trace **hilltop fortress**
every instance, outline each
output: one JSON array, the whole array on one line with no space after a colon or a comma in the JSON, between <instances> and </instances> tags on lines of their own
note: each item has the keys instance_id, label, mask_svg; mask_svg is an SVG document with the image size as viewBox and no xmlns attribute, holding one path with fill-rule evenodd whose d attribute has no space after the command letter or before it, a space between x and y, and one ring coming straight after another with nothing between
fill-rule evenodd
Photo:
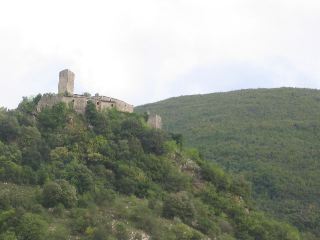
<instances>
[{"instance_id":1,"label":"hilltop fortress","mask_svg":"<svg viewBox=\"0 0 320 240\"><path fill-rule=\"evenodd\" d=\"M84 114L88 102L90 101L94 103L98 111L101 111L114 108L119 111L132 113L134 109L134 106L123 101L114 98L103 96L99 96L97 93L94 97L87 94L80 95L78 94L74 94L74 86L75 74L71 71L69 69L65 69L59 73L58 94L44 94L41 98L37 106L37 111L39 112L43 109L47 107L51 107L56 104L60 102L64 102L68 106L73 108L77 113ZM162 121L160 115L149 115L148 123L151 127L158 128L162 128Z\"/></svg>"},{"instance_id":2,"label":"hilltop fortress","mask_svg":"<svg viewBox=\"0 0 320 240\"><path fill-rule=\"evenodd\" d=\"M84 114L88 102L91 101L94 103L98 111L102 111L102 110L114 108L119 111L126 112L133 112L134 106L125 102L114 98L103 96L99 96L97 93L95 96L83 95L74 94L74 83L75 75L71 70L65 69L59 73L58 94L44 94L38 104L37 109L39 111L46 107L51 107L56 104L60 102L65 102L68 106L72 107L75 111L79 113Z\"/></svg>"}]
</instances>

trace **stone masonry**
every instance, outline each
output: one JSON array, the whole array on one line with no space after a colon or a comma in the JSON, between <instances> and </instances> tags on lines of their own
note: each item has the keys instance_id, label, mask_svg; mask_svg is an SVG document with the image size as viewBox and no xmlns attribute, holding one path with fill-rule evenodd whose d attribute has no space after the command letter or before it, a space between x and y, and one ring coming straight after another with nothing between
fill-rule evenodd
<instances>
[{"instance_id":1,"label":"stone masonry","mask_svg":"<svg viewBox=\"0 0 320 240\"><path fill-rule=\"evenodd\" d=\"M162 119L159 115L155 114L150 114L152 115L149 115L147 123L150 127L158 129L161 129L162 127Z\"/></svg>"},{"instance_id":2,"label":"stone masonry","mask_svg":"<svg viewBox=\"0 0 320 240\"><path fill-rule=\"evenodd\" d=\"M104 96L94 95L96 96L91 96L74 94L74 83L75 75L71 70L65 69L59 73L59 77L58 94L44 94L40 100L37 107L37 111L40 112L43 108L47 107L51 107L59 102L63 102L67 104L67 106L72 107L75 111L79 113L84 114L88 102L91 101L94 103L98 111L102 111L108 109L114 108L119 111L126 112L133 112L133 106L123 101L113 98Z\"/></svg>"},{"instance_id":3,"label":"stone masonry","mask_svg":"<svg viewBox=\"0 0 320 240\"><path fill-rule=\"evenodd\" d=\"M60 94L64 95L64 94L68 95L73 95L74 91L74 83L75 75L74 73L67 69L65 69L59 73L59 81L58 90L58 94Z\"/></svg>"}]
</instances>

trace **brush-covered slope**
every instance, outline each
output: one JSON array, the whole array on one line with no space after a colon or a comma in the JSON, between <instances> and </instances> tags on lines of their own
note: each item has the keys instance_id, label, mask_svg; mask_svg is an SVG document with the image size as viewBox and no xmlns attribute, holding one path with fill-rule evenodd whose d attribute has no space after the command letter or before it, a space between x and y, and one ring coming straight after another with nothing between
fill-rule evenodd
<instances>
[{"instance_id":1,"label":"brush-covered slope","mask_svg":"<svg viewBox=\"0 0 320 240\"><path fill-rule=\"evenodd\" d=\"M280 88L282 89L273 89L244 90L225 93L218 93L203 95L185 96L173 98L156 103L138 107L137 112L151 111L162 115L165 129L183 134L187 145L198 147L205 158L210 159L231 171L243 173L253 183L254 197L259 206L278 217L288 220L304 231L313 231L320 237L320 98L320 91L307 89Z\"/></svg>"},{"instance_id":2,"label":"brush-covered slope","mask_svg":"<svg viewBox=\"0 0 320 240\"><path fill-rule=\"evenodd\" d=\"M202 159L196 150L181 148L181 138L177 135L149 128L143 116L135 114L121 113L113 110L101 113L97 112L94 103L88 103L85 116L77 114L61 103L38 114L34 112L39 97L32 99L24 99L17 110L11 111L0 109L0 240L53 240L74 239L95 240L132 239L195 240L206 239L229 240L235 239L252 240L268 240L272 239L295 240L302 239L298 231L290 225L274 220L262 212L256 211L250 203L249 187L243 178L234 177L213 164Z\"/></svg>"}]
</instances>

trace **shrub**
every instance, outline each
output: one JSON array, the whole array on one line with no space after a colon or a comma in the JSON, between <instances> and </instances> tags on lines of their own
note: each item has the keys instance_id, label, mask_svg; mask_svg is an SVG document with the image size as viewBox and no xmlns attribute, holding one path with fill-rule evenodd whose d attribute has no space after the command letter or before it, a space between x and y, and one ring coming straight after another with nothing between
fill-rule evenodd
<instances>
[{"instance_id":1,"label":"shrub","mask_svg":"<svg viewBox=\"0 0 320 240\"><path fill-rule=\"evenodd\" d=\"M164 144L167 139L167 138L163 132L156 129L149 129L148 131L146 130L143 134L141 138L141 142L144 150L146 153L153 153L157 155L160 155L164 153L165 151L165 146Z\"/></svg>"},{"instance_id":2,"label":"shrub","mask_svg":"<svg viewBox=\"0 0 320 240\"><path fill-rule=\"evenodd\" d=\"M17 238L14 232L8 231L7 232L0 234L0 239L5 240L17 240Z\"/></svg>"},{"instance_id":3,"label":"shrub","mask_svg":"<svg viewBox=\"0 0 320 240\"><path fill-rule=\"evenodd\" d=\"M200 233L195 231L186 225L181 223L176 224L178 225L173 226L173 232L175 233L176 239L183 240L199 240L203 239L203 235Z\"/></svg>"},{"instance_id":4,"label":"shrub","mask_svg":"<svg viewBox=\"0 0 320 240\"><path fill-rule=\"evenodd\" d=\"M70 182L71 183L77 187L78 192L82 194L83 193L92 190L94 187L94 179L93 174L90 169L89 169L84 165L82 164L72 163L67 166L66 172L67 170L67 177Z\"/></svg>"},{"instance_id":5,"label":"shrub","mask_svg":"<svg viewBox=\"0 0 320 240\"><path fill-rule=\"evenodd\" d=\"M126 240L130 239L129 231L127 229L126 225L122 223L118 223L116 226L116 236L118 240Z\"/></svg>"},{"instance_id":6,"label":"shrub","mask_svg":"<svg viewBox=\"0 0 320 240\"><path fill-rule=\"evenodd\" d=\"M169 219L173 219L175 217L179 217L183 222L187 223L191 223L195 215L195 207L192 200L188 194L187 192L181 192L177 193L173 193L168 196L165 200L163 204L163 216Z\"/></svg>"},{"instance_id":7,"label":"shrub","mask_svg":"<svg viewBox=\"0 0 320 240\"><path fill-rule=\"evenodd\" d=\"M201 172L203 179L212 183L216 186L217 186L218 190L227 190L230 188L231 182L230 176L226 174L221 168L214 164L209 162L202 161L200 165L201 167Z\"/></svg>"},{"instance_id":8,"label":"shrub","mask_svg":"<svg viewBox=\"0 0 320 240\"><path fill-rule=\"evenodd\" d=\"M42 240L46 239L48 227L47 223L38 215L33 214L29 213L27 213L23 215L18 227L17 228L17 234L19 239L24 240Z\"/></svg>"},{"instance_id":9,"label":"shrub","mask_svg":"<svg viewBox=\"0 0 320 240\"><path fill-rule=\"evenodd\" d=\"M77 193L75 187L71 185L65 180L60 180L56 182L60 185L60 186L62 190L61 197L61 202L66 208L70 208L75 206L77 202Z\"/></svg>"},{"instance_id":10,"label":"shrub","mask_svg":"<svg viewBox=\"0 0 320 240\"><path fill-rule=\"evenodd\" d=\"M76 189L66 181L64 180L60 180L56 182L50 182L45 185L43 191L43 205L46 207L52 207L56 206L60 203L64 205L66 208L70 208L76 205L77 201L77 196Z\"/></svg>"},{"instance_id":11,"label":"shrub","mask_svg":"<svg viewBox=\"0 0 320 240\"><path fill-rule=\"evenodd\" d=\"M0 140L7 142L13 140L17 138L20 132L20 126L16 118L16 117L8 115L0 115Z\"/></svg>"},{"instance_id":12,"label":"shrub","mask_svg":"<svg viewBox=\"0 0 320 240\"><path fill-rule=\"evenodd\" d=\"M117 172L117 179L118 177L117 185L117 189L121 192L128 195L134 194L139 197L143 197L147 195L147 193L149 186L149 181L142 170L139 168L126 165L123 164L118 167Z\"/></svg>"},{"instance_id":13,"label":"shrub","mask_svg":"<svg viewBox=\"0 0 320 240\"><path fill-rule=\"evenodd\" d=\"M57 205L57 204L61 202L62 192L61 186L58 183L54 182L49 182L44 186L43 193L43 205L46 207L53 207Z\"/></svg>"},{"instance_id":14,"label":"shrub","mask_svg":"<svg viewBox=\"0 0 320 240\"><path fill-rule=\"evenodd\" d=\"M39 124L43 129L51 131L64 128L66 126L67 120L67 114L68 112L66 104L61 102L55 105L51 108L46 108L41 111L38 115L38 120Z\"/></svg>"}]
</instances>

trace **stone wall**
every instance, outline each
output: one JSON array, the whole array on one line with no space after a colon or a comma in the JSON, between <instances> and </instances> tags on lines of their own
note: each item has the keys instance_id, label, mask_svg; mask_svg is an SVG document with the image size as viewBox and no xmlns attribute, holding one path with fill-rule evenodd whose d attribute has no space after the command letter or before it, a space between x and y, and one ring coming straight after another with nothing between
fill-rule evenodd
<instances>
[{"instance_id":1,"label":"stone wall","mask_svg":"<svg viewBox=\"0 0 320 240\"><path fill-rule=\"evenodd\" d=\"M120 100L115 100L116 108L117 110L125 112L129 112L132 113L134 109L133 105L131 105L127 103Z\"/></svg>"},{"instance_id":2,"label":"stone wall","mask_svg":"<svg viewBox=\"0 0 320 240\"><path fill-rule=\"evenodd\" d=\"M81 95L66 96L51 94L44 94L40 100L37 107L37 111L40 112L43 108L47 107L51 107L59 102L63 102L74 109L78 113L84 114L88 101L92 101L95 105L98 111L101 111L113 108L117 109L118 111L127 112L133 112L133 106L125 102L107 97L99 97L101 96L95 97L88 97Z\"/></svg>"},{"instance_id":3,"label":"stone wall","mask_svg":"<svg viewBox=\"0 0 320 240\"><path fill-rule=\"evenodd\" d=\"M88 101L92 101L95 105L98 111L108 110L114 108L120 111L133 113L133 106L123 101L107 97L101 96L88 97L83 95L66 96L54 94L44 94L40 100L37 106L37 111L39 112L47 107L51 107L58 103L63 102L69 107L73 108L77 113L84 114L85 112ZM150 114L147 123L151 127L157 129L162 129L162 119L159 115L155 114Z\"/></svg>"},{"instance_id":4,"label":"stone wall","mask_svg":"<svg viewBox=\"0 0 320 240\"><path fill-rule=\"evenodd\" d=\"M63 101L63 96L58 95L54 94L44 94L41 98L39 102L38 101L37 110L39 112L46 107L51 107L56 104Z\"/></svg>"},{"instance_id":5,"label":"stone wall","mask_svg":"<svg viewBox=\"0 0 320 240\"><path fill-rule=\"evenodd\" d=\"M119 111L126 112L133 112L134 107L126 102L116 99L104 96L99 96L98 94L92 97L90 96L80 95L74 94L74 83L75 75L71 70L65 69L59 73L58 95L54 94L45 94L38 103L37 110L39 112L46 107L51 107L59 102L63 102L74 109L78 113L84 114L88 101L92 101L95 105L98 111L102 111L107 109L114 108Z\"/></svg>"},{"instance_id":6,"label":"stone wall","mask_svg":"<svg viewBox=\"0 0 320 240\"><path fill-rule=\"evenodd\" d=\"M79 113L84 114L87 104L87 98L84 96L80 97L65 97L63 98L63 102L67 103L69 106L73 107L74 110Z\"/></svg>"},{"instance_id":7,"label":"stone wall","mask_svg":"<svg viewBox=\"0 0 320 240\"><path fill-rule=\"evenodd\" d=\"M150 127L158 129L162 129L162 119L159 115L155 114L151 114L153 115L149 115L148 120L147 122Z\"/></svg>"}]
</instances>

